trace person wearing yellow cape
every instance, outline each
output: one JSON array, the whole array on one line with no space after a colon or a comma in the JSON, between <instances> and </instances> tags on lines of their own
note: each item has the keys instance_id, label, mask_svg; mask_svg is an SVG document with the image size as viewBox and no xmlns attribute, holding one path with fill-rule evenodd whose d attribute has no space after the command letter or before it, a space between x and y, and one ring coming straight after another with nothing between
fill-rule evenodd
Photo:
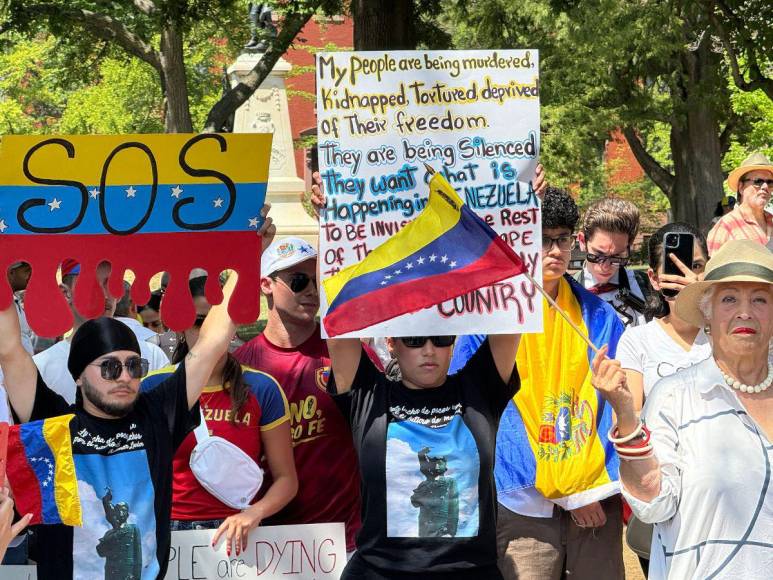
<instances>
[{"instance_id":1,"label":"person wearing yellow cape","mask_svg":"<svg viewBox=\"0 0 773 580\"><path fill-rule=\"evenodd\" d=\"M583 288L566 274L574 240L573 233L579 217L577 206L567 192L549 186L542 201L542 262L544 289L552 302L543 304L544 333L522 335L516 359L523 386L503 412L497 435L495 476L498 498L497 545L500 569L505 579L536 580L596 578L611 580L624 577L622 554L622 519L618 477L619 462L607 435L612 422L611 409L590 385L590 366L595 346L608 345L613 353L624 328L612 307ZM463 367L483 342L484 336L458 337L450 372Z\"/></svg>"}]
</instances>

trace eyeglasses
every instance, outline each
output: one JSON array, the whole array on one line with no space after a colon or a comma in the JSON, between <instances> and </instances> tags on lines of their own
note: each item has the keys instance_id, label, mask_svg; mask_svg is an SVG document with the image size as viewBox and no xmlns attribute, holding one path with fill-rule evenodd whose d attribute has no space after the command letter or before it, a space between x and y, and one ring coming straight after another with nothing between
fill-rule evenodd
<instances>
[{"instance_id":1,"label":"eyeglasses","mask_svg":"<svg viewBox=\"0 0 773 580\"><path fill-rule=\"evenodd\" d=\"M314 285L316 289L317 286L316 279L303 272L294 272L290 274L289 281L282 280L290 289L294 293L299 293L305 290L311 281ZM277 275L272 276L275 280L280 277Z\"/></svg>"},{"instance_id":2,"label":"eyeglasses","mask_svg":"<svg viewBox=\"0 0 773 580\"><path fill-rule=\"evenodd\" d=\"M568 234L564 234L557 237L542 236L542 253L549 253L554 245L555 244L561 252L569 252L575 247L575 240L573 236Z\"/></svg>"},{"instance_id":3,"label":"eyeglasses","mask_svg":"<svg viewBox=\"0 0 773 580\"><path fill-rule=\"evenodd\" d=\"M615 266L626 266L630 261L630 256L626 257L599 255L591 253L587 253L586 258L588 262L596 264L609 264Z\"/></svg>"},{"instance_id":4,"label":"eyeglasses","mask_svg":"<svg viewBox=\"0 0 773 580\"><path fill-rule=\"evenodd\" d=\"M143 358L137 357L130 357L124 363L114 357L104 359L99 363L90 363L89 366L96 366L100 367L101 377L106 380L117 380L121 375L125 367L130 377L134 379L140 378L146 375L149 369L149 361Z\"/></svg>"},{"instance_id":5,"label":"eyeglasses","mask_svg":"<svg viewBox=\"0 0 773 580\"><path fill-rule=\"evenodd\" d=\"M742 179L741 182L746 183L751 182L755 188L760 189L765 183L769 189L773 189L773 179L768 179L756 178L754 179Z\"/></svg>"},{"instance_id":6,"label":"eyeglasses","mask_svg":"<svg viewBox=\"0 0 773 580\"><path fill-rule=\"evenodd\" d=\"M421 336L401 337L400 339L406 347L413 348L420 348L424 346L428 340L436 347L450 347L455 342L455 338L454 334L449 336Z\"/></svg>"}]
</instances>

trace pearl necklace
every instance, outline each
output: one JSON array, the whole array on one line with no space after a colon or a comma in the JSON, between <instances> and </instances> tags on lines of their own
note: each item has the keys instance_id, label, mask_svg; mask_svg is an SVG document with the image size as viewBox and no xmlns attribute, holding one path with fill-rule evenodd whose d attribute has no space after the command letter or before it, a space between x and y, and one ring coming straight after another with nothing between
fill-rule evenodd
<instances>
[{"instance_id":1,"label":"pearl necklace","mask_svg":"<svg viewBox=\"0 0 773 580\"><path fill-rule=\"evenodd\" d=\"M727 385L734 389L738 390L745 393L759 393L768 389L773 383L773 365L769 364L768 367L768 374L765 380L756 385L746 385L728 375L724 372L720 371Z\"/></svg>"}]
</instances>

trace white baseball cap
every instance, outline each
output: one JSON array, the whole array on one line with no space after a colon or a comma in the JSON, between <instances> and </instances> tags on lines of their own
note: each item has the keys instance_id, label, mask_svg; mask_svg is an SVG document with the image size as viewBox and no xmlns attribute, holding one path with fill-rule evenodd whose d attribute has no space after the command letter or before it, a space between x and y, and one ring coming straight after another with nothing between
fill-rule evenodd
<instances>
[{"instance_id":1,"label":"white baseball cap","mask_svg":"<svg viewBox=\"0 0 773 580\"><path fill-rule=\"evenodd\" d=\"M276 272L287 269L297 264L317 257L317 251L309 243L302 239L297 237L288 237L274 241L263 253L261 259L261 277L267 277Z\"/></svg>"}]
</instances>

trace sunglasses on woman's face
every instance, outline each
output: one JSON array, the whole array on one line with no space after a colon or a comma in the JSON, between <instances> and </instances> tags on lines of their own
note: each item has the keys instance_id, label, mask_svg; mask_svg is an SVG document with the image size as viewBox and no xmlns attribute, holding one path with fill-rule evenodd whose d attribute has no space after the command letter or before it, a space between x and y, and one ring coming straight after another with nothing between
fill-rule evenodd
<instances>
[{"instance_id":1,"label":"sunglasses on woman's face","mask_svg":"<svg viewBox=\"0 0 773 580\"><path fill-rule=\"evenodd\" d=\"M428 340L436 347L450 347L455 341L455 336L451 335L449 336L423 336L401 337L400 339L406 347L413 348L420 348L424 346Z\"/></svg>"},{"instance_id":2,"label":"sunglasses on woman's face","mask_svg":"<svg viewBox=\"0 0 773 580\"><path fill-rule=\"evenodd\" d=\"M122 363L118 358L112 357L103 359L100 363L92 363L88 366L96 366L100 367L101 377L106 380L117 380L121 375L124 367L132 379L140 378L146 375L149 369L149 361L143 358L137 357L131 357Z\"/></svg>"},{"instance_id":3,"label":"sunglasses on woman's face","mask_svg":"<svg viewBox=\"0 0 773 580\"><path fill-rule=\"evenodd\" d=\"M299 293L305 290L311 281L316 286L316 279L303 272L294 272L289 275L289 280L282 279L283 282L290 288L293 293ZM280 278L276 274L273 279Z\"/></svg>"}]
</instances>

